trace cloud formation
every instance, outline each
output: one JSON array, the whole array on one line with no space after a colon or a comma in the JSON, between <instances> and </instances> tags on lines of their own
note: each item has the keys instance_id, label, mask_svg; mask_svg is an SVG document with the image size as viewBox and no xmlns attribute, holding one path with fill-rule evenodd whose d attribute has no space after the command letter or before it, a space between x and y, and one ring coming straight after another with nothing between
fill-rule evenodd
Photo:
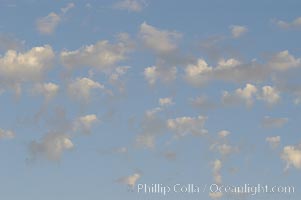
<instances>
[{"instance_id":1,"label":"cloud formation","mask_svg":"<svg viewBox=\"0 0 301 200\"><path fill-rule=\"evenodd\" d=\"M245 34L245 32L246 34L248 30L247 27L238 25L233 25L231 26L230 26L232 37L237 38L238 38Z\"/></svg>"},{"instance_id":2,"label":"cloud formation","mask_svg":"<svg viewBox=\"0 0 301 200\"><path fill-rule=\"evenodd\" d=\"M141 0L122 0L120 1L119 1L113 5L113 8L121 10L125 10L133 12L139 12L143 10L143 9L146 5L145 1Z\"/></svg>"},{"instance_id":3,"label":"cloud formation","mask_svg":"<svg viewBox=\"0 0 301 200\"><path fill-rule=\"evenodd\" d=\"M278 26L279 27L283 29L284 29L300 28L301 26L301 17L299 17L290 22L285 21L281 20L276 21L276 23Z\"/></svg>"}]
</instances>

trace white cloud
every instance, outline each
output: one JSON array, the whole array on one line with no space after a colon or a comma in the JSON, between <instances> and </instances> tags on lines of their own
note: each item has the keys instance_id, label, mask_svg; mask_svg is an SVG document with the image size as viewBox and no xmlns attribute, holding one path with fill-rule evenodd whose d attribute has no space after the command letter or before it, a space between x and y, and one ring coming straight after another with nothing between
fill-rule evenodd
<instances>
[{"instance_id":1,"label":"white cloud","mask_svg":"<svg viewBox=\"0 0 301 200\"><path fill-rule=\"evenodd\" d=\"M137 181L141 178L141 174L139 173L133 173L135 174L125 177L123 177L117 180L117 182L124 184L128 186L132 189L134 189L135 186Z\"/></svg>"},{"instance_id":2,"label":"white cloud","mask_svg":"<svg viewBox=\"0 0 301 200\"><path fill-rule=\"evenodd\" d=\"M77 79L72 81L68 86L68 91L71 96L77 98L78 100L82 100L85 102L89 101L90 100L91 92L92 89L103 89L105 88L104 85L103 85L98 82L97 82L85 77L81 78L77 78Z\"/></svg>"},{"instance_id":3,"label":"white cloud","mask_svg":"<svg viewBox=\"0 0 301 200\"><path fill-rule=\"evenodd\" d=\"M223 194L222 192L211 192L210 194L209 192L209 197L213 199L218 199L222 198Z\"/></svg>"},{"instance_id":4,"label":"white cloud","mask_svg":"<svg viewBox=\"0 0 301 200\"><path fill-rule=\"evenodd\" d=\"M229 155L238 151L238 149L237 148L227 144L219 144L221 145L217 145L216 148L219 153L224 156Z\"/></svg>"},{"instance_id":5,"label":"white cloud","mask_svg":"<svg viewBox=\"0 0 301 200\"><path fill-rule=\"evenodd\" d=\"M159 105L162 106L169 106L174 104L174 103L171 97L166 97L168 98L159 98Z\"/></svg>"},{"instance_id":6,"label":"white cloud","mask_svg":"<svg viewBox=\"0 0 301 200\"><path fill-rule=\"evenodd\" d=\"M291 55L287 49L276 54L271 56L269 59L268 65L271 69L275 69L279 71L284 71L300 66L301 62L301 58L296 58L292 55Z\"/></svg>"},{"instance_id":7,"label":"white cloud","mask_svg":"<svg viewBox=\"0 0 301 200\"><path fill-rule=\"evenodd\" d=\"M281 159L285 161L287 165L286 164L286 169L287 169L291 166L292 166L298 169L301 169L301 151L299 147L293 146L285 146L281 155Z\"/></svg>"},{"instance_id":8,"label":"white cloud","mask_svg":"<svg viewBox=\"0 0 301 200\"><path fill-rule=\"evenodd\" d=\"M263 86L262 89L260 96L258 98L264 101L269 105L271 106L274 105L279 102L280 98L280 93L277 89L270 86Z\"/></svg>"},{"instance_id":9,"label":"white cloud","mask_svg":"<svg viewBox=\"0 0 301 200\"><path fill-rule=\"evenodd\" d=\"M222 100L223 104L228 104L245 103L246 105L247 106L252 106L253 104L254 99L256 96L257 90L256 86L255 86L251 84L246 84L245 88L240 88L236 90L235 91L234 93L230 93L226 91L224 92L223 93Z\"/></svg>"},{"instance_id":10,"label":"white cloud","mask_svg":"<svg viewBox=\"0 0 301 200\"><path fill-rule=\"evenodd\" d=\"M38 83L34 86L33 91L35 93L42 94L46 100L46 101L50 100L57 95L59 88L60 87L56 84L50 82L48 83Z\"/></svg>"},{"instance_id":11,"label":"white cloud","mask_svg":"<svg viewBox=\"0 0 301 200\"><path fill-rule=\"evenodd\" d=\"M213 109L217 107L216 103L209 99L207 96L203 95L192 99L190 99L190 103L191 103L193 107L198 108L204 110L208 110Z\"/></svg>"},{"instance_id":12,"label":"white cloud","mask_svg":"<svg viewBox=\"0 0 301 200\"><path fill-rule=\"evenodd\" d=\"M235 38L238 38L245 34L248 30L247 27L238 25L233 25L231 26L230 27L232 36Z\"/></svg>"},{"instance_id":13,"label":"white cloud","mask_svg":"<svg viewBox=\"0 0 301 200\"><path fill-rule=\"evenodd\" d=\"M15 133L14 132L10 130L6 130L0 129L0 139L11 139L15 138Z\"/></svg>"},{"instance_id":14,"label":"white cloud","mask_svg":"<svg viewBox=\"0 0 301 200\"><path fill-rule=\"evenodd\" d=\"M277 53L273 55L269 56L263 64L258 62L254 59L248 63L243 63L233 58L226 60L220 60L215 67L209 66L207 62L203 59L198 59L197 63L189 64L185 67L185 79L191 84L197 86L202 86L210 81L220 81L240 83L254 82L256 83L263 82L275 77L283 75L283 73L291 69L301 67L301 58L296 58L292 55L286 50Z\"/></svg>"},{"instance_id":15,"label":"white cloud","mask_svg":"<svg viewBox=\"0 0 301 200\"><path fill-rule=\"evenodd\" d=\"M279 145L281 140L280 136L275 136L273 137L267 137L266 139L266 143L267 141L272 148L277 148Z\"/></svg>"},{"instance_id":16,"label":"white cloud","mask_svg":"<svg viewBox=\"0 0 301 200\"><path fill-rule=\"evenodd\" d=\"M231 134L230 132L226 130L223 130L218 132L219 137L224 138Z\"/></svg>"},{"instance_id":17,"label":"white cloud","mask_svg":"<svg viewBox=\"0 0 301 200\"><path fill-rule=\"evenodd\" d=\"M51 12L46 16L39 19L38 19L36 23L38 31L43 34L52 34L55 30L61 21L61 16L53 12Z\"/></svg>"},{"instance_id":18,"label":"white cloud","mask_svg":"<svg viewBox=\"0 0 301 200\"><path fill-rule=\"evenodd\" d=\"M151 134L141 134L136 137L136 142L135 140L137 147L141 147L150 149L154 149L156 144L155 143L156 138L155 135Z\"/></svg>"},{"instance_id":19,"label":"white cloud","mask_svg":"<svg viewBox=\"0 0 301 200\"><path fill-rule=\"evenodd\" d=\"M61 157L64 151L72 149L74 145L71 140L71 137L65 134L61 133L49 133L44 136L40 142L33 141L30 145L30 150L33 157L34 158L37 156L42 156L49 160L53 161L57 161L61 159Z\"/></svg>"},{"instance_id":20,"label":"white cloud","mask_svg":"<svg viewBox=\"0 0 301 200\"><path fill-rule=\"evenodd\" d=\"M199 117L181 117L173 119L168 119L167 122L167 126L170 130L175 132L177 136L178 137L182 136L186 136L187 134L198 135L203 135L207 133L208 131L205 129L204 128L205 121L207 120L207 117L201 116L197 116Z\"/></svg>"},{"instance_id":21,"label":"white cloud","mask_svg":"<svg viewBox=\"0 0 301 200\"><path fill-rule=\"evenodd\" d=\"M145 1L141 0L122 0L118 2L113 5L113 8L122 10L126 10L135 12L139 12L142 11L142 10L146 5Z\"/></svg>"},{"instance_id":22,"label":"white cloud","mask_svg":"<svg viewBox=\"0 0 301 200\"><path fill-rule=\"evenodd\" d=\"M145 22L141 24L140 29L139 35L143 42L146 47L152 50L158 54L167 54L172 52L176 50L177 48L177 44L176 44L178 39L181 38L181 34L177 32L157 29L157 28L147 24L146 22Z\"/></svg>"},{"instance_id":23,"label":"white cloud","mask_svg":"<svg viewBox=\"0 0 301 200\"><path fill-rule=\"evenodd\" d=\"M79 130L85 133L90 133L91 129L93 124L97 123L99 120L95 114L90 114L88 115L82 116L77 119L74 124L74 130Z\"/></svg>"},{"instance_id":24,"label":"white cloud","mask_svg":"<svg viewBox=\"0 0 301 200\"><path fill-rule=\"evenodd\" d=\"M150 85L154 85L158 80L160 80L164 82L170 82L176 79L177 72L177 68L175 67L165 68L161 68L156 66L152 66L144 69L144 74L145 78L148 82Z\"/></svg>"},{"instance_id":25,"label":"white cloud","mask_svg":"<svg viewBox=\"0 0 301 200\"><path fill-rule=\"evenodd\" d=\"M301 17L299 17L290 22L285 21L281 20L276 21L276 24L281 28L285 29L300 28L301 26Z\"/></svg>"},{"instance_id":26,"label":"white cloud","mask_svg":"<svg viewBox=\"0 0 301 200\"><path fill-rule=\"evenodd\" d=\"M112 71L112 69L116 68L117 63L126 59L126 55L132 48L126 43L121 41L116 44L110 44L108 40L104 40L98 42L95 44L83 47L79 49L72 51L62 51L60 55L63 65L71 69L75 67L91 67L99 70L104 72L108 72Z\"/></svg>"},{"instance_id":27,"label":"white cloud","mask_svg":"<svg viewBox=\"0 0 301 200\"><path fill-rule=\"evenodd\" d=\"M222 182L222 178L220 172L220 171L222 167L222 162L219 160L215 160L212 164L213 168L212 171L213 169L213 174L214 182L217 184L221 184Z\"/></svg>"},{"instance_id":28,"label":"white cloud","mask_svg":"<svg viewBox=\"0 0 301 200\"><path fill-rule=\"evenodd\" d=\"M12 50L7 51L4 56L0 56L0 85L3 87L11 87L16 89L16 91L21 90L21 83L30 82L40 81L43 77L45 73L52 65L55 56L51 46L47 45L39 47L35 47L28 51L24 53L20 53L16 51Z\"/></svg>"},{"instance_id":29,"label":"white cloud","mask_svg":"<svg viewBox=\"0 0 301 200\"><path fill-rule=\"evenodd\" d=\"M266 128L280 128L284 126L288 121L288 118L273 118L269 116L265 116L262 122L262 126Z\"/></svg>"},{"instance_id":30,"label":"white cloud","mask_svg":"<svg viewBox=\"0 0 301 200\"><path fill-rule=\"evenodd\" d=\"M75 6L73 3L69 3L66 7L62 8L61 9L62 14L58 14L54 12L49 13L47 16L37 19L36 24L37 30L42 34L49 35L53 33L61 22L62 22L63 19L65 14L72 8Z\"/></svg>"}]
</instances>

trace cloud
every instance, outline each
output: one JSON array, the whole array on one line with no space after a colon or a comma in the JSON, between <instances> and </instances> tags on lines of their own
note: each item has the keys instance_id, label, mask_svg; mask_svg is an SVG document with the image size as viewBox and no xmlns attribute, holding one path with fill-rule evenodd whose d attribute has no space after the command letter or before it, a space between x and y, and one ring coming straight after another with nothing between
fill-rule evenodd
<instances>
[{"instance_id":1,"label":"cloud","mask_svg":"<svg viewBox=\"0 0 301 200\"><path fill-rule=\"evenodd\" d=\"M59 90L59 86L56 84L50 82L48 83L38 83L34 86L33 91L35 93L43 95L46 100L47 101L48 101L55 97L57 94Z\"/></svg>"},{"instance_id":2,"label":"cloud","mask_svg":"<svg viewBox=\"0 0 301 200\"><path fill-rule=\"evenodd\" d=\"M165 82L165 83L170 82L176 79L177 72L177 68L176 67L164 68L155 66L151 66L144 69L144 76L147 81L148 81L149 85L153 85L159 80Z\"/></svg>"},{"instance_id":3,"label":"cloud","mask_svg":"<svg viewBox=\"0 0 301 200\"><path fill-rule=\"evenodd\" d=\"M118 2L113 5L113 8L121 10L125 10L135 12L139 12L143 10L143 9L146 5L145 1L141 0L122 0Z\"/></svg>"},{"instance_id":4,"label":"cloud","mask_svg":"<svg viewBox=\"0 0 301 200\"><path fill-rule=\"evenodd\" d=\"M281 20L276 21L276 23L278 26L279 27L283 29L289 29L300 28L301 26L301 17L299 17L290 22L285 21Z\"/></svg>"},{"instance_id":5,"label":"cloud","mask_svg":"<svg viewBox=\"0 0 301 200\"><path fill-rule=\"evenodd\" d=\"M269 105L271 106L274 105L279 102L280 98L280 93L278 89L277 91L277 89L270 86L263 86L262 89L262 91L259 97L258 98L263 100L264 101Z\"/></svg>"},{"instance_id":6,"label":"cloud","mask_svg":"<svg viewBox=\"0 0 301 200\"><path fill-rule=\"evenodd\" d=\"M260 91L259 89L258 91L257 87L251 84L246 84L245 88L239 88L235 90L235 91L231 93L227 91L224 91L222 95L222 103L225 105L241 104L242 103L246 105L247 107L251 107L253 104L255 100L260 100L265 101L267 105L272 106L276 104L280 101L280 92L275 88L271 86L263 86Z\"/></svg>"},{"instance_id":7,"label":"cloud","mask_svg":"<svg viewBox=\"0 0 301 200\"><path fill-rule=\"evenodd\" d=\"M23 53L20 53L14 50L10 50L5 53L4 56L0 56L0 86L14 88L16 92L20 92L22 83L34 82L39 81L42 79L46 72L51 67L54 60L55 55L50 45L44 45L46 46L35 47L28 51Z\"/></svg>"},{"instance_id":8,"label":"cloud","mask_svg":"<svg viewBox=\"0 0 301 200\"><path fill-rule=\"evenodd\" d=\"M177 49L177 40L181 38L181 34L175 31L161 30L153 26L149 25L145 22L141 24L140 29L139 35L142 41L145 46L146 47L152 50L156 53L160 55L164 55L173 52Z\"/></svg>"},{"instance_id":9,"label":"cloud","mask_svg":"<svg viewBox=\"0 0 301 200\"><path fill-rule=\"evenodd\" d=\"M222 162L219 160L215 160L212 164L212 166L214 181L217 184L221 184L222 182L222 178L220 172L220 171L222 167Z\"/></svg>"},{"instance_id":10,"label":"cloud","mask_svg":"<svg viewBox=\"0 0 301 200\"><path fill-rule=\"evenodd\" d=\"M265 128L280 128L284 126L288 121L288 118L273 118L269 116L265 116L263 120L262 121L262 126Z\"/></svg>"},{"instance_id":11,"label":"cloud","mask_svg":"<svg viewBox=\"0 0 301 200\"><path fill-rule=\"evenodd\" d=\"M0 33L0 52L3 51L12 50L16 50L14 51L20 50L24 47L25 41L21 41L10 35L6 34Z\"/></svg>"},{"instance_id":12,"label":"cloud","mask_svg":"<svg viewBox=\"0 0 301 200\"><path fill-rule=\"evenodd\" d=\"M226 130L221 130L223 131L219 131L218 134L220 138L224 138L231 134L232 133Z\"/></svg>"},{"instance_id":13,"label":"cloud","mask_svg":"<svg viewBox=\"0 0 301 200\"><path fill-rule=\"evenodd\" d=\"M267 141L272 148L277 148L279 145L281 140L280 136L275 136L273 137L267 137L266 139L266 143Z\"/></svg>"},{"instance_id":14,"label":"cloud","mask_svg":"<svg viewBox=\"0 0 301 200\"><path fill-rule=\"evenodd\" d=\"M14 132L10 130L6 130L0 129L0 139L11 139L15 138L15 133Z\"/></svg>"},{"instance_id":15,"label":"cloud","mask_svg":"<svg viewBox=\"0 0 301 200\"><path fill-rule=\"evenodd\" d=\"M153 109L147 110L140 125L141 129L140 133L136 136L135 140L135 144L137 147L150 149L154 149L156 145L156 140L158 136L163 134L166 128L166 124L165 123L158 114L164 110L160 107L156 107Z\"/></svg>"},{"instance_id":16,"label":"cloud","mask_svg":"<svg viewBox=\"0 0 301 200\"><path fill-rule=\"evenodd\" d=\"M240 88L234 91L234 93L229 93L228 91L224 91L223 94L222 99L222 103L226 105L232 104L243 103L248 107L253 105L254 99L256 96L257 90L256 86L255 86L251 84L246 84L245 88Z\"/></svg>"},{"instance_id":17,"label":"cloud","mask_svg":"<svg viewBox=\"0 0 301 200\"><path fill-rule=\"evenodd\" d=\"M247 27L238 25L233 25L231 26L230 26L232 37L237 38L238 38L245 34L245 32L246 34L248 30Z\"/></svg>"},{"instance_id":18,"label":"cloud","mask_svg":"<svg viewBox=\"0 0 301 200\"><path fill-rule=\"evenodd\" d=\"M117 63L126 59L126 54L133 50L131 45L121 41L116 44L111 44L106 40L102 40L104 41L99 41L95 44L87 46L82 47L79 49L72 51L62 51L60 55L62 64L70 69L78 67L90 67L99 70L103 72L109 72L116 68Z\"/></svg>"},{"instance_id":19,"label":"cloud","mask_svg":"<svg viewBox=\"0 0 301 200\"><path fill-rule=\"evenodd\" d=\"M123 80L122 79L122 78L127 72L131 67L127 66L120 66L118 67L114 70L113 71L109 77L109 80L110 84L117 86L120 92L121 90L121 92L125 91L125 84Z\"/></svg>"},{"instance_id":20,"label":"cloud","mask_svg":"<svg viewBox=\"0 0 301 200\"><path fill-rule=\"evenodd\" d=\"M91 92L92 89L98 89L102 90L106 87L100 83L85 77L81 78L78 78L70 83L69 83L68 87L68 91L71 96L81 101L87 102L90 100Z\"/></svg>"},{"instance_id":21,"label":"cloud","mask_svg":"<svg viewBox=\"0 0 301 200\"><path fill-rule=\"evenodd\" d=\"M135 174L125 177L120 178L116 181L119 183L124 184L131 188L132 189L134 189L135 186L137 181L141 178L141 174L139 173L133 173Z\"/></svg>"},{"instance_id":22,"label":"cloud","mask_svg":"<svg viewBox=\"0 0 301 200\"><path fill-rule=\"evenodd\" d=\"M93 125L94 124L98 122L99 120L95 114L91 114L83 116L82 116L77 119L74 123L74 130L78 130L84 133L90 133L91 129Z\"/></svg>"},{"instance_id":23,"label":"cloud","mask_svg":"<svg viewBox=\"0 0 301 200\"><path fill-rule=\"evenodd\" d=\"M171 97L168 97L164 98L159 98L159 105L162 106L170 106L174 104L174 103Z\"/></svg>"},{"instance_id":24,"label":"cloud","mask_svg":"<svg viewBox=\"0 0 301 200\"><path fill-rule=\"evenodd\" d=\"M43 137L41 141L33 141L30 145L30 149L31 155L35 158L38 156L42 156L49 160L53 161L57 161L60 160L64 151L73 149L74 148L74 144L72 142L71 137L63 133L55 132L50 132Z\"/></svg>"},{"instance_id":25,"label":"cloud","mask_svg":"<svg viewBox=\"0 0 301 200\"><path fill-rule=\"evenodd\" d=\"M198 86L203 86L211 81L219 81L239 83L255 82L257 83L266 81L273 76L273 77L277 77L277 75L283 75L283 73L291 69L297 68L301 66L301 58L296 58L292 55L286 50L272 55L267 57L265 63L260 63L254 60L248 63L243 63L236 59L232 58L225 60L220 60L215 67L209 66L207 62L203 59L198 59L197 63L189 64L185 67L185 78L187 82L193 85Z\"/></svg>"},{"instance_id":26,"label":"cloud","mask_svg":"<svg viewBox=\"0 0 301 200\"><path fill-rule=\"evenodd\" d=\"M37 19L36 24L37 29L41 34L48 35L52 34L56 29L61 22L64 17L64 16L69 10L75 6L73 3L69 3L66 7L60 9L62 13L58 14L54 12L49 13L47 16Z\"/></svg>"},{"instance_id":27,"label":"cloud","mask_svg":"<svg viewBox=\"0 0 301 200\"><path fill-rule=\"evenodd\" d=\"M155 135L147 133L139 135L136 138L135 144L136 142L137 147L140 147L150 149L154 149L156 145L156 139Z\"/></svg>"},{"instance_id":28,"label":"cloud","mask_svg":"<svg viewBox=\"0 0 301 200\"><path fill-rule=\"evenodd\" d=\"M272 69L274 69L278 71L285 71L291 69L291 68L300 67L301 62L301 58L296 58L292 55L290 54L288 50L284 50L284 51L279 52L269 57L268 66Z\"/></svg>"},{"instance_id":29,"label":"cloud","mask_svg":"<svg viewBox=\"0 0 301 200\"><path fill-rule=\"evenodd\" d=\"M298 169L301 169L301 152L300 145L298 146L285 146L281 154L281 159L286 162L286 170L291 166L292 166Z\"/></svg>"},{"instance_id":30,"label":"cloud","mask_svg":"<svg viewBox=\"0 0 301 200\"><path fill-rule=\"evenodd\" d=\"M168 119L167 122L167 128L176 133L176 137L180 137L185 136L189 134L195 135L195 136L207 134L208 130L204 129L205 120L206 122L207 118L208 117L202 116L201 115L197 117L181 117L173 119Z\"/></svg>"},{"instance_id":31,"label":"cloud","mask_svg":"<svg viewBox=\"0 0 301 200\"><path fill-rule=\"evenodd\" d=\"M209 110L213 109L217 107L216 103L209 99L207 96L203 95L201 96L199 96L195 98L190 99L190 102L193 107L203 110Z\"/></svg>"}]
</instances>

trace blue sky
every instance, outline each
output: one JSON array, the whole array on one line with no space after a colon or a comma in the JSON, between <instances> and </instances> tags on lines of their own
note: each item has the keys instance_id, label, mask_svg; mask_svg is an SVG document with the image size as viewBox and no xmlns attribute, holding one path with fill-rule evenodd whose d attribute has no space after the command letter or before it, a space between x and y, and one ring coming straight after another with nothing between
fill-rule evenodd
<instances>
[{"instance_id":1,"label":"blue sky","mask_svg":"<svg viewBox=\"0 0 301 200\"><path fill-rule=\"evenodd\" d=\"M222 1L216 0L207 1L197 0L184 1L132 0L71 1L1 0L0 6L0 155L2 162L0 173L1 199L12 200L56 199L60 200L99 199L260 199L299 199L301 160L300 119L301 91L300 80L301 70L300 37L301 25L300 0L279 1L265 0L244 2L237 0ZM178 183L198 185L202 187L214 184L222 185L265 184L272 186L295 186L295 194L266 194L235 196L224 193L214 194L207 190L198 194L173 193L166 195L137 193L137 184L162 184L171 186Z\"/></svg>"}]
</instances>

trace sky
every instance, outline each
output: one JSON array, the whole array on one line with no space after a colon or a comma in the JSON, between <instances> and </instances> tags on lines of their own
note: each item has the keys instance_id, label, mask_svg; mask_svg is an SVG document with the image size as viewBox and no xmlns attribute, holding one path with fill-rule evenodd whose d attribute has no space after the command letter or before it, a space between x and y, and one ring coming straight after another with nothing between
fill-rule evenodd
<instances>
[{"instance_id":1,"label":"sky","mask_svg":"<svg viewBox=\"0 0 301 200\"><path fill-rule=\"evenodd\" d=\"M226 1L214 0L163 1L155 0L43 0L0 0L0 154L1 164L0 177L1 199L10 200L65 200L104 199L108 200L159 199L286 199L295 200L300 198L301 142L300 130L301 112L301 39L301 2L297 0L258 0L250 1L230 0ZM214 192L209 186L241 186L245 185L294 186L295 193L261 193L254 195L244 193ZM201 188L199 193L171 192L166 194L138 191L138 186L154 184L172 187L178 184L182 186L193 184Z\"/></svg>"}]
</instances>

